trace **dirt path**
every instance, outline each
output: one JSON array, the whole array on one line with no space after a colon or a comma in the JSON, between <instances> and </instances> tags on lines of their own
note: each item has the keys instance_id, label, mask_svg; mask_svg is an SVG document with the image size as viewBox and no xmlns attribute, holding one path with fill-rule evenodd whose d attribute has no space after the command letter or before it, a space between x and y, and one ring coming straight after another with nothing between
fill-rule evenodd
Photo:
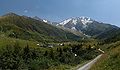
<instances>
[{"instance_id":1,"label":"dirt path","mask_svg":"<svg viewBox=\"0 0 120 70\"><path fill-rule=\"evenodd\" d=\"M102 54L98 56L90 62L79 68L78 70L89 70L92 65L104 54Z\"/></svg>"}]
</instances>

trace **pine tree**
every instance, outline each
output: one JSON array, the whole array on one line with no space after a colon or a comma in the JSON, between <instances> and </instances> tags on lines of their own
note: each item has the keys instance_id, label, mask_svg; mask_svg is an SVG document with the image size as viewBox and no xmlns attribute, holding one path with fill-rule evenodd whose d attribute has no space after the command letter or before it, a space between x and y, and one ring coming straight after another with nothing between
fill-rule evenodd
<instances>
[{"instance_id":1,"label":"pine tree","mask_svg":"<svg viewBox=\"0 0 120 70\"><path fill-rule=\"evenodd\" d=\"M54 58L54 56L53 49L50 49L50 56L53 60Z\"/></svg>"},{"instance_id":2,"label":"pine tree","mask_svg":"<svg viewBox=\"0 0 120 70\"><path fill-rule=\"evenodd\" d=\"M28 59L30 58L30 49L28 43L27 45L23 50L24 54L23 52L23 57L25 61L25 63L28 63Z\"/></svg>"},{"instance_id":3,"label":"pine tree","mask_svg":"<svg viewBox=\"0 0 120 70\"><path fill-rule=\"evenodd\" d=\"M48 51L45 51L44 56L47 56L48 55Z\"/></svg>"}]
</instances>

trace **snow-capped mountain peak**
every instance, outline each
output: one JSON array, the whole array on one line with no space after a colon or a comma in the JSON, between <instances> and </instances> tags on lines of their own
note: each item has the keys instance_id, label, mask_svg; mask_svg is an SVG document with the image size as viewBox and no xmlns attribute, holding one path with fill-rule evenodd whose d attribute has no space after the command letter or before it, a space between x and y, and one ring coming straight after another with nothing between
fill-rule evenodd
<instances>
[{"instance_id":1,"label":"snow-capped mountain peak","mask_svg":"<svg viewBox=\"0 0 120 70\"><path fill-rule=\"evenodd\" d=\"M70 22L72 24L76 25L77 23L81 23L85 26L89 23L93 23L93 20L91 18L87 17L79 17L75 18L70 18L66 20L65 20L57 25L63 25L63 26Z\"/></svg>"},{"instance_id":2,"label":"snow-capped mountain peak","mask_svg":"<svg viewBox=\"0 0 120 70\"><path fill-rule=\"evenodd\" d=\"M73 19L72 22L75 26L77 23L77 19Z\"/></svg>"},{"instance_id":3,"label":"snow-capped mountain peak","mask_svg":"<svg viewBox=\"0 0 120 70\"><path fill-rule=\"evenodd\" d=\"M58 24L63 25L64 25L71 21L73 19L69 18L71 19L68 19Z\"/></svg>"},{"instance_id":4,"label":"snow-capped mountain peak","mask_svg":"<svg viewBox=\"0 0 120 70\"><path fill-rule=\"evenodd\" d=\"M33 18L42 22L44 22L55 26L62 27L60 28L65 29L73 33L78 34L80 34L78 33L85 35L83 36L90 37L96 35L98 35L110 28L114 28L112 27L116 28L115 27L111 25L105 24L103 22L99 22L90 18L91 17L87 17L81 16L83 17L76 17L70 18L59 23L60 22L53 22L43 19L42 19L38 17L35 17Z\"/></svg>"},{"instance_id":5,"label":"snow-capped mountain peak","mask_svg":"<svg viewBox=\"0 0 120 70\"><path fill-rule=\"evenodd\" d=\"M93 23L93 20L91 18L87 17L80 17L81 21L83 24L84 25L86 26L88 22L89 23Z\"/></svg>"}]
</instances>

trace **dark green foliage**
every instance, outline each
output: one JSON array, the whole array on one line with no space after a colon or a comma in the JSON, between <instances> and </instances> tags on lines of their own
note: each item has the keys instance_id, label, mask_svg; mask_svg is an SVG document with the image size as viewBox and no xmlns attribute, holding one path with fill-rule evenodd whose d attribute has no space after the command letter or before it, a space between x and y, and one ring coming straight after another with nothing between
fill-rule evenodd
<instances>
[{"instance_id":1,"label":"dark green foliage","mask_svg":"<svg viewBox=\"0 0 120 70\"><path fill-rule=\"evenodd\" d=\"M24 53L23 58L25 61L25 63L28 63L30 56L31 58L31 54L28 44L23 50L23 55Z\"/></svg>"},{"instance_id":2,"label":"dark green foliage","mask_svg":"<svg viewBox=\"0 0 120 70\"><path fill-rule=\"evenodd\" d=\"M45 51L44 56L47 56L48 55L48 51Z\"/></svg>"},{"instance_id":3,"label":"dark green foliage","mask_svg":"<svg viewBox=\"0 0 120 70\"><path fill-rule=\"evenodd\" d=\"M30 62L29 67L30 70L40 70L47 69L53 65L54 64L53 60L51 60L47 58L42 57L42 58L35 59Z\"/></svg>"},{"instance_id":4,"label":"dark green foliage","mask_svg":"<svg viewBox=\"0 0 120 70\"><path fill-rule=\"evenodd\" d=\"M6 46L6 48L4 48L2 53L0 55L0 69L20 69L24 68L24 62L22 58L21 49L19 46L20 45L14 45L16 46L11 47L13 46ZM17 48L17 46L18 46L18 47Z\"/></svg>"},{"instance_id":5,"label":"dark green foliage","mask_svg":"<svg viewBox=\"0 0 120 70\"><path fill-rule=\"evenodd\" d=\"M63 52L61 48L57 51L59 52L59 56L61 57L63 53Z\"/></svg>"},{"instance_id":6,"label":"dark green foliage","mask_svg":"<svg viewBox=\"0 0 120 70\"><path fill-rule=\"evenodd\" d=\"M54 53L52 48L51 47L49 54L50 58L54 59Z\"/></svg>"},{"instance_id":7,"label":"dark green foliage","mask_svg":"<svg viewBox=\"0 0 120 70\"><path fill-rule=\"evenodd\" d=\"M24 47L20 47L18 42L16 42L14 46L7 45L4 49L0 51L0 69L28 69L32 70L30 69L38 70L49 69L50 67L59 66L60 64L75 65L76 65L84 61L89 60L95 57L98 53L94 52L97 50L94 49L84 48L83 49L81 44L68 46L69 45L61 46L63 47L53 48L43 48L45 49L41 51L38 47L37 49L35 48L30 48L29 45L27 45ZM74 55L76 54L77 56Z\"/></svg>"}]
</instances>

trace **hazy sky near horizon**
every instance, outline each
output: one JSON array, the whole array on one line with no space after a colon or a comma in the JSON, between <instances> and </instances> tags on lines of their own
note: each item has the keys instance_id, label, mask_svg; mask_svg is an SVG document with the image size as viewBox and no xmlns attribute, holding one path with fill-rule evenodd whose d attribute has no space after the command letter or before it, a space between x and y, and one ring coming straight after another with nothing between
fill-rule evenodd
<instances>
[{"instance_id":1,"label":"hazy sky near horizon","mask_svg":"<svg viewBox=\"0 0 120 70\"><path fill-rule=\"evenodd\" d=\"M120 0L0 0L0 15L2 15L9 12L14 12L21 15L33 16L37 16L41 18L50 20L51 21L55 21L59 22L68 18L72 17L76 17L85 16L90 17L98 21L114 24L112 25L118 25L120 28Z\"/></svg>"}]
</instances>

